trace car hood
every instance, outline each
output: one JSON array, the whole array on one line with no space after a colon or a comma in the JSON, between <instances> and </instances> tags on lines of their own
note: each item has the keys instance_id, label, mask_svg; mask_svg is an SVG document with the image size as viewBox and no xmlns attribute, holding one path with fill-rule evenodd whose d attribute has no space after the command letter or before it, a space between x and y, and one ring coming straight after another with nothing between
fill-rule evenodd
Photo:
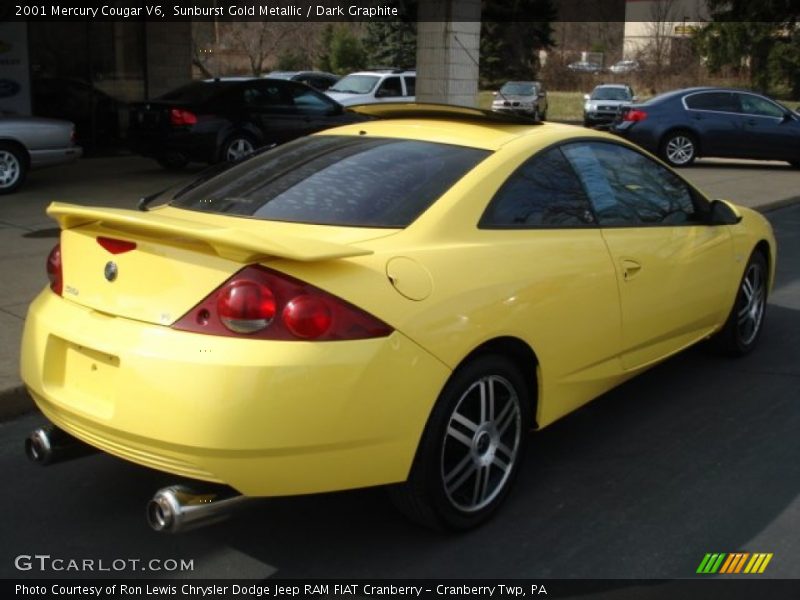
<instances>
[{"instance_id":1,"label":"car hood","mask_svg":"<svg viewBox=\"0 0 800 600\"><path fill-rule=\"evenodd\" d=\"M337 92L325 92L328 97L345 106L357 104L361 104L374 101L372 97L368 94L349 93Z\"/></svg>"}]
</instances>

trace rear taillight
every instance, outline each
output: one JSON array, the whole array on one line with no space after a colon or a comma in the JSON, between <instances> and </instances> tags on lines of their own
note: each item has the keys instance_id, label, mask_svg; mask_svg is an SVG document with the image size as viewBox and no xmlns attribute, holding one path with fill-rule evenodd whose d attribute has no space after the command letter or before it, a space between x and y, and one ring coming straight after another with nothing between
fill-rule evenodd
<instances>
[{"instance_id":1,"label":"rear taillight","mask_svg":"<svg viewBox=\"0 0 800 600\"><path fill-rule=\"evenodd\" d=\"M172 327L181 330L216 335L276 340L306 340L327 341L363 339L388 336L392 331L391 327L357 307L327 292L284 274L259 266L248 266L237 273L176 322Z\"/></svg>"},{"instance_id":2,"label":"rear taillight","mask_svg":"<svg viewBox=\"0 0 800 600\"><path fill-rule=\"evenodd\" d=\"M632 109L627 112L623 115L623 121L637 122L645 120L647 117L647 113L644 111L636 109Z\"/></svg>"},{"instance_id":3,"label":"rear taillight","mask_svg":"<svg viewBox=\"0 0 800 600\"><path fill-rule=\"evenodd\" d=\"M51 290L57 294L62 296L63 286L63 276L61 250L60 244L59 242L50 252L47 259L46 268Z\"/></svg>"},{"instance_id":4,"label":"rear taillight","mask_svg":"<svg viewBox=\"0 0 800 600\"><path fill-rule=\"evenodd\" d=\"M71 131L70 140L71 145L75 145L77 141L76 131L74 127L73 127Z\"/></svg>"},{"instance_id":5,"label":"rear taillight","mask_svg":"<svg viewBox=\"0 0 800 600\"><path fill-rule=\"evenodd\" d=\"M197 123L197 117L194 113L182 109L174 108L170 110L170 124L176 126L180 126L193 125Z\"/></svg>"}]
</instances>

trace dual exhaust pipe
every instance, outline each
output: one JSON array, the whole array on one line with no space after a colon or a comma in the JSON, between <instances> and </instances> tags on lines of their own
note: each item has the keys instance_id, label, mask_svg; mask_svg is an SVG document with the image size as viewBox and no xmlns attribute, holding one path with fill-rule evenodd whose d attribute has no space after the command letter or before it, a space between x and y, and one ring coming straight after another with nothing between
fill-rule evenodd
<instances>
[{"instance_id":1,"label":"dual exhaust pipe","mask_svg":"<svg viewBox=\"0 0 800 600\"><path fill-rule=\"evenodd\" d=\"M196 490L183 485L172 485L157 491L146 507L146 516L149 526L155 531L169 533L180 533L223 521L240 508L253 501L254 498L242 496L230 488L219 486L210 487L206 490ZM52 425L48 425L34 430L25 440L25 453L32 462L45 466L85 456L98 451L94 448Z\"/></svg>"}]
</instances>

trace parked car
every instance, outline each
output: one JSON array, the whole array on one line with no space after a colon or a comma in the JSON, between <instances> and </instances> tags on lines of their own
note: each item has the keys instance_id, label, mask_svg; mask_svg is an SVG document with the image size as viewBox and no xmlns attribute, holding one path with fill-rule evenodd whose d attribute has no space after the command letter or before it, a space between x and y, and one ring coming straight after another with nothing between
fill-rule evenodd
<instances>
[{"instance_id":1,"label":"parked car","mask_svg":"<svg viewBox=\"0 0 800 600\"><path fill-rule=\"evenodd\" d=\"M360 104L384 102L415 102L415 91L416 71L399 69L380 69L376 70L356 72L345 76L327 90L326 95L345 106Z\"/></svg>"},{"instance_id":2,"label":"parked car","mask_svg":"<svg viewBox=\"0 0 800 600\"><path fill-rule=\"evenodd\" d=\"M628 74L639 70L641 66L639 62L635 60L620 60L609 68L609 71L615 74Z\"/></svg>"},{"instance_id":3,"label":"parked car","mask_svg":"<svg viewBox=\"0 0 800 600\"><path fill-rule=\"evenodd\" d=\"M132 147L137 153L155 158L165 168L181 168L191 161L210 163L238 160L258 148L274 143L282 143L330 127L362 120L360 116L345 112L341 105L304 84L287 80L259 78L225 78L221 79L194 81L153 100L132 105L129 134Z\"/></svg>"},{"instance_id":4,"label":"parked car","mask_svg":"<svg viewBox=\"0 0 800 600\"><path fill-rule=\"evenodd\" d=\"M614 132L657 154L672 166L687 166L700 156L787 161L800 169L800 116L772 99L750 91L708 87L698 87L669 92L655 97L641 104L634 104L627 108L613 127Z\"/></svg>"},{"instance_id":5,"label":"parked car","mask_svg":"<svg viewBox=\"0 0 800 600\"><path fill-rule=\"evenodd\" d=\"M616 119L622 108L638 100L629 84L600 84L589 94L584 95L583 125L587 127L610 124Z\"/></svg>"},{"instance_id":6,"label":"parked car","mask_svg":"<svg viewBox=\"0 0 800 600\"><path fill-rule=\"evenodd\" d=\"M286 79L303 83L319 91L323 92L338 81L340 77L331 73L315 71L272 71L265 76L269 78L282 79Z\"/></svg>"},{"instance_id":7,"label":"parked car","mask_svg":"<svg viewBox=\"0 0 800 600\"><path fill-rule=\"evenodd\" d=\"M598 73L602 70L602 66L596 63L585 61L577 61L572 63L568 64L567 68L572 71L576 72L593 73Z\"/></svg>"},{"instance_id":8,"label":"parked car","mask_svg":"<svg viewBox=\"0 0 800 600\"><path fill-rule=\"evenodd\" d=\"M75 128L73 123L67 121L0 113L0 194L9 194L17 191L24 182L29 170L49 166L67 163L76 160L82 155L82 147L75 145Z\"/></svg>"},{"instance_id":9,"label":"parked car","mask_svg":"<svg viewBox=\"0 0 800 600\"><path fill-rule=\"evenodd\" d=\"M155 494L147 513L154 529L172 531L220 518L238 500L203 482L227 485L246 496L287 496L387 484L399 508L421 523L453 529L473 528L491 516L507 496L522 463L530 430L545 427L597 396L689 346L711 337L719 350L736 355L748 354L757 344L775 271L776 245L769 222L758 212L706 197L678 175L625 140L609 134L468 108L401 104L359 106L378 119L319 132L255 156L145 212L54 203L47 210L63 230L47 262L50 282L29 308L22 341L21 375L36 404L58 429L37 429L27 441L29 455L41 463L65 458L81 441L133 462L196 480L195 487L168 487Z\"/></svg>"},{"instance_id":10,"label":"parked car","mask_svg":"<svg viewBox=\"0 0 800 600\"><path fill-rule=\"evenodd\" d=\"M497 112L508 112L522 114L530 116L537 120L542 120L546 119L548 104L547 93L542 83L537 81L509 81L502 86L499 92L493 92L494 97L491 109Z\"/></svg>"}]
</instances>

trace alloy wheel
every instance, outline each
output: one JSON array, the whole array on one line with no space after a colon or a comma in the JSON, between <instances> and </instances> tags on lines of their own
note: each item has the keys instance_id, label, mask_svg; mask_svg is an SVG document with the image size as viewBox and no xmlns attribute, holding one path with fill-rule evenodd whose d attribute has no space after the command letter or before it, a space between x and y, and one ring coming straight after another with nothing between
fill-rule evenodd
<instances>
[{"instance_id":1,"label":"alloy wheel","mask_svg":"<svg viewBox=\"0 0 800 600\"><path fill-rule=\"evenodd\" d=\"M743 345L750 345L757 336L762 325L766 299L766 281L761 264L755 262L750 264L741 285L740 303L737 314L737 333Z\"/></svg>"},{"instance_id":2,"label":"alloy wheel","mask_svg":"<svg viewBox=\"0 0 800 600\"><path fill-rule=\"evenodd\" d=\"M0 188L9 188L15 185L21 174L21 170L19 160L14 154L6 150L0 150Z\"/></svg>"},{"instance_id":3,"label":"alloy wheel","mask_svg":"<svg viewBox=\"0 0 800 600\"><path fill-rule=\"evenodd\" d=\"M689 163L694 158L695 150L694 142L689 137L682 135L677 135L669 139L666 145L666 154L670 162L676 165L683 165Z\"/></svg>"},{"instance_id":4,"label":"alloy wheel","mask_svg":"<svg viewBox=\"0 0 800 600\"><path fill-rule=\"evenodd\" d=\"M502 376L490 375L477 380L466 390L458 401L447 426L441 454L441 475L446 497L453 506L465 512L477 512L491 503L502 491L513 470L518 457L522 427L520 399L512 384Z\"/></svg>"},{"instance_id":5,"label":"alloy wheel","mask_svg":"<svg viewBox=\"0 0 800 600\"><path fill-rule=\"evenodd\" d=\"M253 145L247 138L236 138L227 145L225 159L232 162L240 159L252 153L254 149Z\"/></svg>"}]
</instances>

